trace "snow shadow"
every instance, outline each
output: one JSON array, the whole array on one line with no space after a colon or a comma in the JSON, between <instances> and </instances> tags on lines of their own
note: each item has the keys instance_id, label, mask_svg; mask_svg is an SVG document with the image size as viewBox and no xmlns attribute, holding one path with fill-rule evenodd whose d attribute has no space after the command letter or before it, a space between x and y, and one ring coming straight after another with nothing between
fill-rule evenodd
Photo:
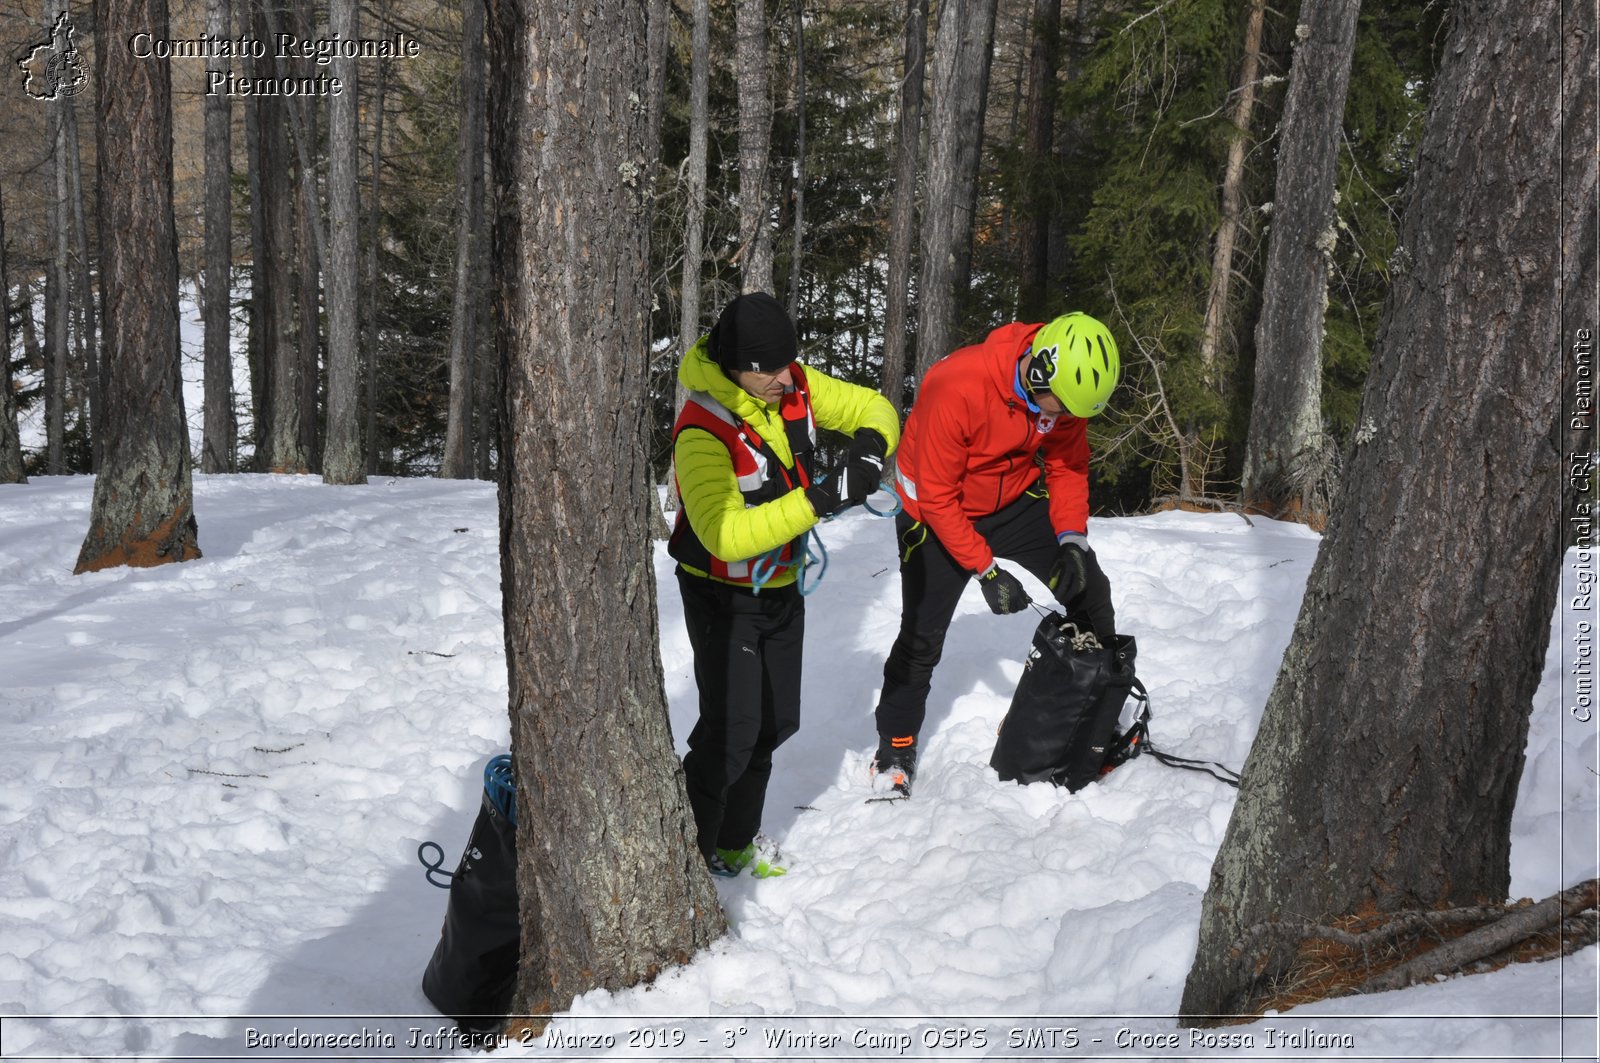
<instances>
[{"instance_id":1,"label":"snow shadow","mask_svg":"<svg viewBox=\"0 0 1600 1063\"><path fill-rule=\"evenodd\" d=\"M449 893L428 883L416 846L431 839L443 849L443 870L455 869L478 811L478 777L471 771L463 781L463 811L449 810L432 823L423 837L395 837L393 865L381 884L346 922L300 944L274 964L239 1016L227 1017L226 1033L184 1033L172 1045L173 1056L259 1063L264 1058L419 1058L457 1054L463 1046L452 1042L455 1023L437 1012L421 990L422 976L438 941ZM300 1038L273 1043L272 1036ZM314 1048L306 1039L322 1039Z\"/></svg>"}]
</instances>

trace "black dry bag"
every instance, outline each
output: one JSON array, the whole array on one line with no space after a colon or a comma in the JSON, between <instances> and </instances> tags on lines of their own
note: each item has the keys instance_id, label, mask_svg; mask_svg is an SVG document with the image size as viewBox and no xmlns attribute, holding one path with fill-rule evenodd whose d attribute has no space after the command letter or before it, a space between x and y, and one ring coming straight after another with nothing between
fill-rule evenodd
<instances>
[{"instance_id":1,"label":"black dry bag","mask_svg":"<svg viewBox=\"0 0 1600 1063\"><path fill-rule=\"evenodd\" d=\"M1136 645L1132 636L1112 635L1107 646L1057 612L1051 612L1038 625L1025 669L1005 718L990 762L1002 781L1029 783L1046 780L1075 792L1118 764L1140 754L1146 732L1148 708L1139 713L1126 734L1118 729L1122 708L1130 695L1147 702L1144 689L1134 673Z\"/></svg>"},{"instance_id":2,"label":"black dry bag","mask_svg":"<svg viewBox=\"0 0 1600 1063\"><path fill-rule=\"evenodd\" d=\"M518 967L520 936L516 882L515 807L509 755L493 758L485 771L485 787L481 806L459 866L450 879L448 903L440 940L423 975L422 988L435 1007L470 1032L498 1031L510 1009Z\"/></svg>"}]
</instances>

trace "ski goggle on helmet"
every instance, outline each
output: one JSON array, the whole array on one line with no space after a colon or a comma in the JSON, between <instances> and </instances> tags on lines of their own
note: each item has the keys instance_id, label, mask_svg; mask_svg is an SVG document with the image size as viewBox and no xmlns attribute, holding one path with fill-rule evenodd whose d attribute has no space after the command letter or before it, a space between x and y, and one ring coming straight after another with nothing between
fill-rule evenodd
<instances>
[{"instance_id":1,"label":"ski goggle on helmet","mask_svg":"<svg viewBox=\"0 0 1600 1063\"><path fill-rule=\"evenodd\" d=\"M1047 385L1050 391L1073 416L1087 419L1102 411L1120 379L1120 356L1116 342L1109 329L1097 319L1080 311L1058 317L1041 328L1032 341L1028 380L1031 389L1040 390Z\"/></svg>"}]
</instances>

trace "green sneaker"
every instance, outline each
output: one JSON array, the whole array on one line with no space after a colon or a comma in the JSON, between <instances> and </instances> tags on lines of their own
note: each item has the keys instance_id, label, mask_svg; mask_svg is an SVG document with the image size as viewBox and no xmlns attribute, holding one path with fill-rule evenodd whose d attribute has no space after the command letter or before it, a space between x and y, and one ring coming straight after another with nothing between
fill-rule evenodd
<instances>
[{"instance_id":1,"label":"green sneaker","mask_svg":"<svg viewBox=\"0 0 1600 1063\"><path fill-rule=\"evenodd\" d=\"M725 877L735 876L748 868L753 877L764 878L781 876L787 873L787 868L777 863L783 857L776 844L764 834L758 834L751 842L741 849L716 848L710 866L713 873Z\"/></svg>"}]
</instances>

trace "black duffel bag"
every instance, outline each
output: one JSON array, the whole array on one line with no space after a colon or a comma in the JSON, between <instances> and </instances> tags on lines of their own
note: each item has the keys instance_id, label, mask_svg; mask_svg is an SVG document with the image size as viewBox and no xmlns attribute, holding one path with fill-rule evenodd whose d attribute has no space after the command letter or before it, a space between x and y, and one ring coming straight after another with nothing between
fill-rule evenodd
<instances>
[{"instance_id":1,"label":"black duffel bag","mask_svg":"<svg viewBox=\"0 0 1600 1063\"><path fill-rule=\"evenodd\" d=\"M441 936L423 976L422 988L433 1005L471 1034L499 1031L510 1011L519 962L520 930L516 877L515 812L510 756L493 757L486 769L482 803L460 863L449 879L449 897Z\"/></svg>"},{"instance_id":2,"label":"black duffel bag","mask_svg":"<svg viewBox=\"0 0 1600 1063\"><path fill-rule=\"evenodd\" d=\"M1136 644L1132 636L1112 635L1107 646L1058 612L1050 612L1038 625L1024 672L1003 723L990 762L1002 781L1032 782L1047 781L1075 792L1117 765L1142 753L1148 725L1148 695L1135 673ZM1130 695L1142 703L1126 732L1119 727L1122 710Z\"/></svg>"}]
</instances>

